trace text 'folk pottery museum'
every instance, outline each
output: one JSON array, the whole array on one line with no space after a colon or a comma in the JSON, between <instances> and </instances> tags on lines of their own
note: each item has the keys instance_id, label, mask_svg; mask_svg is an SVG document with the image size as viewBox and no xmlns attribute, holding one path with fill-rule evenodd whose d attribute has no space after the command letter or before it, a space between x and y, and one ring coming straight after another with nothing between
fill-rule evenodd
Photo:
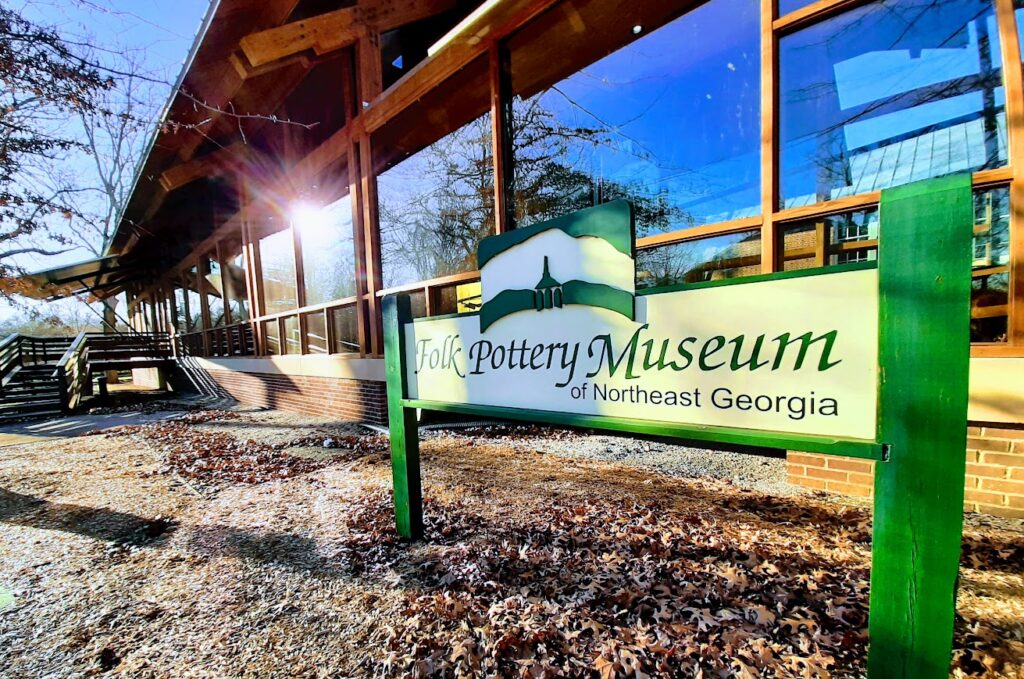
<instances>
[{"instance_id":1,"label":"text 'folk pottery museum'","mask_svg":"<svg viewBox=\"0 0 1024 679\"><path fill-rule=\"evenodd\" d=\"M975 510L1024 518L1024 90L1021 59L1024 0L357 0L219 0L209 11L142 167L106 258L34 276L49 297L87 291L100 298L126 293L130 323L136 330L172 333L179 361L241 402L385 425L387 419L382 308L387 294L409 293L415 317L478 312L481 303L477 252L481 239L623 198L632 203L635 220L635 290L874 260L884 223L878 209L883 189L945 175L968 174L973 184L971 343L966 506ZM873 461L789 452L790 481L813 488L858 495L871 493ZM758 401L807 418L820 394Z\"/></svg>"}]
</instances>

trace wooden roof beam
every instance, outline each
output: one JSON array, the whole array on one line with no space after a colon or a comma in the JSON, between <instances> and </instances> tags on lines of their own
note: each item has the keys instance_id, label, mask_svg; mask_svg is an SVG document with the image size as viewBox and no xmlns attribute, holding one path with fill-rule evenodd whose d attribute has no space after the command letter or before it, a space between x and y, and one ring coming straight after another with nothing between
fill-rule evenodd
<instances>
[{"instance_id":1,"label":"wooden roof beam","mask_svg":"<svg viewBox=\"0 0 1024 679\"><path fill-rule=\"evenodd\" d=\"M204 177L217 175L243 162L250 149L244 144L239 142L197 158L193 159L172 167L162 173L159 180L161 187L167 192L171 192L196 180Z\"/></svg>"},{"instance_id":2,"label":"wooden roof beam","mask_svg":"<svg viewBox=\"0 0 1024 679\"><path fill-rule=\"evenodd\" d=\"M369 32L384 32L455 8L456 0L372 0L353 7L345 8L247 35L240 40L240 48L252 66L257 67L312 49L316 55L322 55L353 44Z\"/></svg>"}]
</instances>

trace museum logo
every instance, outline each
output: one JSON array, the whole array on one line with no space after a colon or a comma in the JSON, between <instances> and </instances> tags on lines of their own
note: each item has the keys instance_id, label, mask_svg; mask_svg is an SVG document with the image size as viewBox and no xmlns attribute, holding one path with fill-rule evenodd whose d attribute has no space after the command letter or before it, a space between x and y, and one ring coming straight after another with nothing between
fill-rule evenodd
<instances>
[{"instance_id":1,"label":"museum logo","mask_svg":"<svg viewBox=\"0 0 1024 679\"><path fill-rule=\"evenodd\" d=\"M501 319L514 313L533 310L542 312L575 305L608 309L634 321L635 276L633 208L628 201L618 200L571 214L561 218L483 239L478 250L478 266L481 273L482 303L480 314L480 330L484 331Z\"/></svg>"}]
</instances>

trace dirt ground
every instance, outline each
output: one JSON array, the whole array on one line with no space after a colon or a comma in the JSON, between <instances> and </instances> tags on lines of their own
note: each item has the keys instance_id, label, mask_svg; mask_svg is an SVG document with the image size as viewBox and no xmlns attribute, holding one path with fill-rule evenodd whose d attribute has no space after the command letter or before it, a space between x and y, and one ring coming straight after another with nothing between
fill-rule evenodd
<instances>
[{"instance_id":1,"label":"dirt ground","mask_svg":"<svg viewBox=\"0 0 1024 679\"><path fill-rule=\"evenodd\" d=\"M430 437L422 448L428 539L409 547L393 537L386 440L368 431L277 413L190 413L184 422L149 424L120 431L0 449L0 676L281 677L456 676L681 676L861 676L865 663L871 515L863 508L814 497L770 497L720 481L680 479L633 466L560 457L478 434ZM1024 532L1019 523L970 517L965 532L954 660L955 675L1024 677Z\"/></svg>"}]
</instances>

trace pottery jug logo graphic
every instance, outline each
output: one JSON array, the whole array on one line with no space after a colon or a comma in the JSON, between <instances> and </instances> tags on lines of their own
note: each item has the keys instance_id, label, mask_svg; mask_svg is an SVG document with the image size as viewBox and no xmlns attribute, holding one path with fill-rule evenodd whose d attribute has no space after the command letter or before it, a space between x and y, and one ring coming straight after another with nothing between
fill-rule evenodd
<instances>
[{"instance_id":1,"label":"pottery jug logo graphic","mask_svg":"<svg viewBox=\"0 0 1024 679\"><path fill-rule=\"evenodd\" d=\"M635 272L634 249L634 218L632 205L624 200L618 200L574 213L566 216L484 239L478 250L478 266L481 273L482 305L480 311L481 332L502 318L518 312L559 310L570 304L608 309L634 320Z\"/></svg>"}]
</instances>

